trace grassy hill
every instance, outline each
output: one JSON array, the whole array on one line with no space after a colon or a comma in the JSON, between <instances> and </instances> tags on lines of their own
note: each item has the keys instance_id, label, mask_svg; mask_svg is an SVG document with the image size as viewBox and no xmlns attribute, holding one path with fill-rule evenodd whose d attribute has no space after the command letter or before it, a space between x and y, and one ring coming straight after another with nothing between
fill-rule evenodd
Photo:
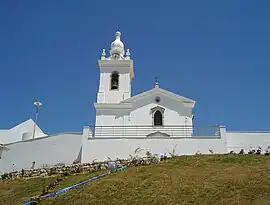
<instances>
[{"instance_id":1,"label":"grassy hill","mask_svg":"<svg viewBox=\"0 0 270 205\"><path fill-rule=\"evenodd\" d=\"M41 204L67 205L80 204L96 204L121 205L125 204L130 205L139 204L148 205L169 204L173 205L188 204L212 204L227 205L238 204L247 205L251 204L258 205L270 204L270 156L258 155L200 155L196 156L183 156L154 165L129 168L122 172L116 172L97 181L91 182L82 186L50 199L42 201ZM44 186L53 181L56 177L40 178L24 180L10 181L11 182L4 181L0 182L0 205L22 204L30 199L30 197L41 193ZM56 189L76 183L88 178L94 174L78 174L80 175L68 176Z\"/></svg>"}]
</instances>

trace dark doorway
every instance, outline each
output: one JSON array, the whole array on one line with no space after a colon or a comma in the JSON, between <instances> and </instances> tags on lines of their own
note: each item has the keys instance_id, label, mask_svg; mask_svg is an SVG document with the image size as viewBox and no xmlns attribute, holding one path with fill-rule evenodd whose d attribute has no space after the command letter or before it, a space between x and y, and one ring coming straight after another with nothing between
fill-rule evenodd
<instances>
[{"instance_id":1,"label":"dark doorway","mask_svg":"<svg viewBox=\"0 0 270 205\"><path fill-rule=\"evenodd\" d=\"M157 110L154 115L154 126L162 126L163 124L163 118L162 113L158 110Z\"/></svg>"}]
</instances>

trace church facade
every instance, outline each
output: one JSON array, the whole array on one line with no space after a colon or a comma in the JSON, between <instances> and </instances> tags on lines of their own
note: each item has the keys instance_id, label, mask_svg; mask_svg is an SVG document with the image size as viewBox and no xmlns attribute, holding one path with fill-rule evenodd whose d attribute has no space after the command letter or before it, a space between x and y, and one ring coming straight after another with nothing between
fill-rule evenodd
<instances>
[{"instance_id":1,"label":"church facade","mask_svg":"<svg viewBox=\"0 0 270 205\"><path fill-rule=\"evenodd\" d=\"M111 44L109 54L103 49L101 57L98 61L99 69L99 85L97 95L97 100L94 104L96 111L95 126L83 126L83 131L78 133L61 133L53 135L46 135L41 129L37 129L38 134L32 134L33 121L17 126L21 129L10 129L10 138L6 130L0 130L0 173L8 172L22 169L39 168L46 166L53 166L57 164L71 164L75 162L87 163L95 160L100 161L119 158L125 159L131 156L145 156L147 152L158 155L193 155L197 153L206 154L218 153L223 154L232 151L239 152L242 148L246 153L251 149L261 149L262 153L270 149L270 132L243 132L227 131L225 126L198 127L193 125L193 109L195 105L195 101L163 89L156 82L152 89L133 96L131 94L131 83L135 74L129 48L125 51L124 44L121 40L121 34L118 30L115 35L115 39Z\"/></svg>"}]
</instances>

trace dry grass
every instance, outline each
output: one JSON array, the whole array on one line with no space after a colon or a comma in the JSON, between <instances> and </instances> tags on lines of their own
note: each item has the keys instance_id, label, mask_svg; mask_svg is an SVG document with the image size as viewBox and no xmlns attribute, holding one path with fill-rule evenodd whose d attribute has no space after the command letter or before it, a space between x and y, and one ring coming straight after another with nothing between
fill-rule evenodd
<instances>
[{"instance_id":1,"label":"dry grass","mask_svg":"<svg viewBox=\"0 0 270 205\"><path fill-rule=\"evenodd\" d=\"M174 205L187 204L211 204L230 205L234 204L249 205L251 204L258 205L270 204L270 157L261 155L214 155L204 156L199 156L179 157L161 164L130 168L120 173L115 173L99 180L82 186L53 198L41 202L45 205L50 204L58 205L89 204L118 204L125 204L129 205L142 204L147 205L170 204ZM5 182L0 182L0 204L21 204L29 199L31 196L39 194L44 186L54 179L52 178L39 178L34 179ZM84 174L82 175L70 176L58 187L65 187L90 177L90 175Z\"/></svg>"}]
</instances>

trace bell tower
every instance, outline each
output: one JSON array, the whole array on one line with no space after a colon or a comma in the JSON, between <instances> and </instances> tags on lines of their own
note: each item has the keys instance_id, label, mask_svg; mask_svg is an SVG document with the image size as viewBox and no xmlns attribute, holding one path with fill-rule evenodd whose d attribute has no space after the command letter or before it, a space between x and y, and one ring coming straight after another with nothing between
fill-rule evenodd
<instances>
[{"instance_id":1,"label":"bell tower","mask_svg":"<svg viewBox=\"0 0 270 205\"><path fill-rule=\"evenodd\" d=\"M103 48L101 58L98 63L100 69L99 88L97 96L97 103L114 103L114 104L131 97L131 81L134 77L133 66L133 61L130 57L130 51L128 48L125 53L123 41L122 43L121 38L120 40L121 34L118 30L115 35L115 40L111 44L110 54L106 58L106 50Z\"/></svg>"}]
</instances>

